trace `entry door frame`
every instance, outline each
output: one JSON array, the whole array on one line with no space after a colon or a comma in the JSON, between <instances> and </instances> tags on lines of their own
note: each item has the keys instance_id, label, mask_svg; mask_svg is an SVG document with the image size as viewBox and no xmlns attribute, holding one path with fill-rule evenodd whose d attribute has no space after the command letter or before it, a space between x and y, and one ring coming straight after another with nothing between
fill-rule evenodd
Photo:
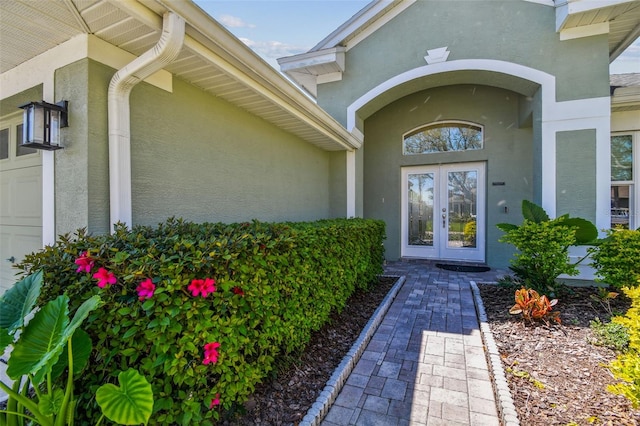
<instances>
[{"instance_id":1,"label":"entry door frame","mask_svg":"<svg viewBox=\"0 0 640 426\"><path fill-rule=\"evenodd\" d=\"M401 172L401 257L407 257L422 258L438 260L461 261L484 263L485 259L486 235L486 162L468 162L437 165L426 165L402 167ZM448 173L455 171L472 171L477 171L476 224L476 247L472 248L466 247L448 247L447 238L449 216L448 201ZM434 173L434 195L433 234L433 246L409 245L408 230L409 226L408 213L408 175L422 173ZM445 219L446 225L443 231L442 222L442 214L446 215ZM447 208L445 212L441 211L443 207Z\"/></svg>"}]
</instances>

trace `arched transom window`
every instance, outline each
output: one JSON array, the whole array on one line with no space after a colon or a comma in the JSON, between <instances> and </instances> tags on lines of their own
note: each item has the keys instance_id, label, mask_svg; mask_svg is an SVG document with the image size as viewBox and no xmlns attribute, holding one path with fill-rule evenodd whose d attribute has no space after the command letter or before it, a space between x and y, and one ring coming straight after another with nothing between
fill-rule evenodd
<instances>
[{"instance_id":1,"label":"arched transom window","mask_svg":"<svg viewBox=\"0 0 640 426\"><path fill-rule=\"evenodd\" d=\"M403 142L403 155L423 154L454 151L478 150L483 148L483 130L481 126L469 123L448 121L435 123L416 129L404 135Z\"/></svg>"}]
</instances>

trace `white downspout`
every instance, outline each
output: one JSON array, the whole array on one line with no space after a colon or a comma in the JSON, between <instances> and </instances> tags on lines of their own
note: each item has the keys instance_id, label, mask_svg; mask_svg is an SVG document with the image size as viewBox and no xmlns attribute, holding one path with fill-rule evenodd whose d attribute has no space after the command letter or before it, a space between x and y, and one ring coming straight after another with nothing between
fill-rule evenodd
<instances>
[{"instance_id":1,"label":"white downspout","mask_svg":"<svg viewBox=\"0 0 640 426\"><path fill-rule=\"evenodd\" d=\"M130 227L132 223L131 170L130 135L130 111L129 96L134 86L143 80L172 62L178 55L182 47L185 34L185 21L179 16L171 12L166 12L163 17L163 26L161 38L154 47L122 68L112 77L108 91L109 160L110 208L110 215L111 229L116 222L122 222Z\"/></svg>"}]
</instances>

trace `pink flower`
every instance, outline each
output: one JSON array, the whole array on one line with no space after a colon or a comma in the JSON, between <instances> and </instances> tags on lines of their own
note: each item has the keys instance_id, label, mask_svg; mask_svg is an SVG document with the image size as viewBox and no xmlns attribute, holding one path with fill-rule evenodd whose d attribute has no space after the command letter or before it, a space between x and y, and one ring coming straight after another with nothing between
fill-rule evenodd
<instances>
[{"instance_id":1,"label":"pink flower","mask_svg":"<svg viewBox=\"0 0 640 426\"><path fill-rule=\"evenodd\" d=\"M103 288L107 285L111 285L116 283L116 278L114 274L104 268L100 267L97 273L93 274L93 278L97 279L98 281L97 285L101 288Z\"/></svg>"},{"instance_id":2,"label":"pink flower","mask_svg":"<svg viewBox=\"0 0 640 426\"><path fill-rule=\"evenodd\" d=\"M217 348L220 348L220 343L216 342L205 344L204 349L204 357L203 364L207 365L208 364L217 362L219 354Z\"/></svg>"},{"instance_id":3,"label":"pink flower","mask_svg":"<svg viewBox=\"0 0 640 426\"><path fill-rule=\"evenodd\" d=\"M156 287L150 278L148 278L141 282L136 289L138 294L139 300L142 300L150 298L154 295L154 292Z\"/></svg>"},{"instance_id":4,"label":"pink flower","mask_svg":"<svg viewBox=\"0 0 640 426\"><path fill-rule=\"evenodd\" d=\"M220 398L219 400L220 395L221 394L217 393L214 398L214 400L213 398L210 405L210 409L212 409L216 406L220 404Z\"/></svg>"},{"instance_id":5,"label":"pink flower","mask_svg":"<svg viewBox=\"0 0 640 426\"><path fill-rule=\"evenodd\" d=\"M191 283L188 287L194 297L200 295L203 297L205 297L210 293L216 292L215 280L208 278L203 280L199 279L193 279Z\"/></svg>"},{"instance_id":6,"label":"pink flower","mask_svg":"<svg viewBox=\"0 0 640 426\"><path fill-rule=\"evenodd\" d=\"M94 264L94 260L90 257L88 255L87 251L85 251L80 254L80 256L75 260L75 264L78 265L76 272L83 272L90 273L92 268Z\"/></svg>"}]
</instances>

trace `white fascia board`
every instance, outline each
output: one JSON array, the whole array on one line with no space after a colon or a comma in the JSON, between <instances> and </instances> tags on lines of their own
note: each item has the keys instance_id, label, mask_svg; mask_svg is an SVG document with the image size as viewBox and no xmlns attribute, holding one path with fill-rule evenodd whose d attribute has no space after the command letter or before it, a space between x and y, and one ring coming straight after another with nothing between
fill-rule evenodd
<instances>
[{"instance_id":1,"label":"white fascia board","mask_svg":"<svg viewBox=\"0 0 640 426\"><path fill-rule=\"evenodd\" d=\"M135 56L92 35L81 34L5 72L0 75L0 99L4 99L47 81L51 72L82 59L89 58L113 68L118 69L135 59ZM157 72L144 81L167 91L172 92L172 76L169 72L162 70Z\"/></svg>"},{"instance_id":2,"label":"white fascia board","mask_svg":"<svg viewBox=\"0 0 640 426\"><path fill-rule=\"evenodd\" d=\"M317 51L309 52L293 56L281 58L277 59L277 60L282 72L292 71L298 71L304 68L313 68L319 65L335 64L335 67L341 71L344 71L345 63L345 47L334 47Z\"/></svg>"},{"instance_id":3,"label":"white fascia board","mask_svg":"<svg viewBox=\"0 0 640 426\"><path fill-rule=\"evenodd\" d=\"M309 52L302 54L278 59L281 71L288 75L291 79L310 93L315 98L317 95L317 85L329 82L340 81L345 68L345 48L341 47L328 48L321 51ZM327 69L333 70L327 73Z\"/></svg>"},{"instance_id":4,"label":"white fascia board","mask_svg":"<svg viewBox=\"0 0 640 426\"><path fill-rule=\"evenodd\" d=\"M610 26L609 22L600 23L572 28L569 28L560 30L560 40L563 41L586 37L598 35L603 34L608 34L610 30Z\"/></svg>"},{"instance_id":5,"label":"white fascia board","mask_svg":"<svg viewBox=\"0 0 640 426\"><path fill-rule=\"evenodd\" d=\"M347 51L351 49L371 35L409 7L418 0L403 0L400 4L396 6L363 30L350 40L346 44Z\"/></svg>"},{"instance_id":6,"label":"white fascia board","mask_svg":"<svg viewBox=\"0 0 640 426\"><path fill-rule=\"evenodd\" d=\"M628 87L620 87L615 90L613 95L611 99L611 103L612 107L621 107L636 106L640 109L640 86L630 86Z\"/></svg>"},{"instance_id":7,"label":"white fascia board","mask_svg":"<svg viewBox=\"0 0 640 426\"><path fill-rule=\"evenodd\" d=\"M310 50L316 51L334 47L340 44L351 35L364 27L393 2L390 0L378 0L371 3L337 29ZM347 50L349 50L410 6L418 0L399 0L393 8L375 21L348 43Z\"/></svg>"}]
</instances>

